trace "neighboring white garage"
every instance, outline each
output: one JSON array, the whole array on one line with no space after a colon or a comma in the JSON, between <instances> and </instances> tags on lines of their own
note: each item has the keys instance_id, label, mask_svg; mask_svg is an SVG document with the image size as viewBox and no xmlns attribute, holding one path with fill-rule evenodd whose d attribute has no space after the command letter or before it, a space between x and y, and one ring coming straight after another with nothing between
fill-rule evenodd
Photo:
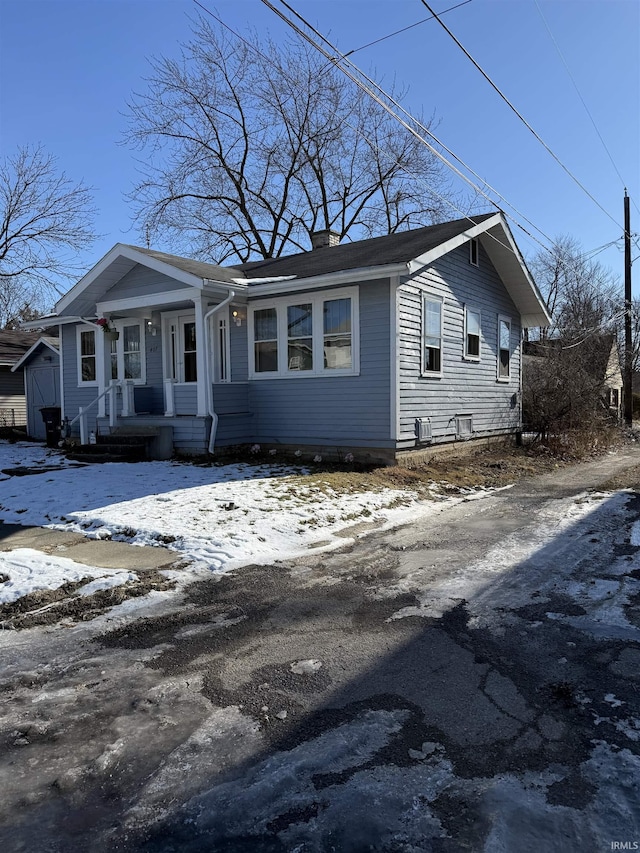
<instances>
[{"instance_id":1,"label":"neighboring white garage","mask_svg":"<svg viewBox=\"0 0 640 853\"><path fill-rule=\"evenodd\" d=\"M47 436L47 430L43 415L42 409L61 409L60 380L60 361L57 337L41 336L12 368L12 372L23 372L26 401L26 423L28 437L45 440Z\"/></svg>"}]
</instances>

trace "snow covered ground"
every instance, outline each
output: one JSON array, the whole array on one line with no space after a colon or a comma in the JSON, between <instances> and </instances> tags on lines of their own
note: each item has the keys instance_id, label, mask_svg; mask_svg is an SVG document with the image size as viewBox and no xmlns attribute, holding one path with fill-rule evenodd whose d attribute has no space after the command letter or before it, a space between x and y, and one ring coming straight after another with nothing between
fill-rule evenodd
<instances>
[{"instance_id":1,"label":"snow covered ground","mask_svg":"<svg viewBox=\"0 0 640 853\"><path fill-rule=\"evenodd\" d=\"M191 563L192 572L224 571L250 563L266 563L299 555L311 548L331 548L344 542L344 529L363 522L380 529L408 521L417 514L435 512L445 504L457 503L461 498L441 498L433 502L419 502L413 492L394 489L343 495L321 484L305 485L299 469L279 464L252 463L218 466L202 466L184 462L111 463L83 466L70 463L60 453L37 444L0 442L0 472L31 468L43 472L19 477L14 473L0 473L0 519L4 522L78 532L95 539L120 539L136 545L167 546ZM18 552L0 552L0 574L6 577L0 588L0 604L10 602L32 591L58 587L68 581L87 577L102 578L104 586L126 583L130 573L83 566L68 559L23 548Z\"/></svg>"}]
</instances>

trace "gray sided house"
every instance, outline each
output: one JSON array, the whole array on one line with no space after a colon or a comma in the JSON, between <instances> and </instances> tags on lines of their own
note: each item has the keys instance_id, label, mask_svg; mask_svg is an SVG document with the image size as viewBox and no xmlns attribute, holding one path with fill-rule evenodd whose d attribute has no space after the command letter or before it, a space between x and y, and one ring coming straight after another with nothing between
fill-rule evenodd
<instances>
[{"instance_id":1,"label":"gray sided house","mask_svg":"<svg viewBox=\"0 0 640 853\"><path fill-rule=\"evenodd\" d=\"M56 315L46 321L61 328L62 409L72 433L86 441L89 434L126 426L169 429L175 452L198 455L236 445L255 444L331 454L351 453L363 460L393 461L400 452L456 440L511 434L521 427L521 329L550 323L546 309L501 213L494 213L342 245L332 245L331 233L309 252L230 267L222 267L119 243L58 302Z\"/></svg>"}]
</instances>

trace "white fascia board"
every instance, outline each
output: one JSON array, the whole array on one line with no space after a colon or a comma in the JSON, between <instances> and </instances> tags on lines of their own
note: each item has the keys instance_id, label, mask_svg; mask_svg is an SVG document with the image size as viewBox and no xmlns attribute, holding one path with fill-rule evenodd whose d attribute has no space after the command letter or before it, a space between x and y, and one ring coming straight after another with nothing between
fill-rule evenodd
<instances>
[{"instance_id":1,"label":"white fascia board","mask_svg":"<svg viewBox=\"0 0 640 853\"><path fill-rule=\"evenodd\" d=\"M96 303L98 315L147 308L151 309L188 300L193 301L203 295L200 288L182 288L177 290L167 291L152 295L148 294L143 296L128 297Z\"/></svg>"},{"instance_id":2,"label":"white fascia board","mask_svg":"<svg viewBox=\"0 0 640 853\"><path fill-rule=\"evenodd\" d=\"M14 372L18 370L30 357L35 350L41 345L48 347L57 357L59 354L59 350L50 343L42 338L41 338L36 341L24 355L12 366L11 371Z\"/></svg>"},{"instance_id":3,"label":"white fascia board","mask_svg":"<svg viewBox=\"0 0 640 853\"><path fill-rule=\"evenodd\" d=\"M496 213L495 215L479 224L473 224L461 234L445 242L440 244L427 252L410 261L409 265L411 274L413 274L434 261L473 239L498 224L503 224L503 219L500 213Z\"/></svg>"},{"instance_id":4,"label":"white fascia board","mask_svg":"<svg viewBox=\"0 0 640 853\"><path fill-rule=\"evenodd\" d=\"M126 258L134 263L138 263L162 274L166 275L191 287L201 288L204 280L200 277L182 270L118 242L83 278L66 294L56 304L57 313L61 313L115 261L120 257Z\"/></svg>"},{"instance_id":5,"label":"white fascia board","mask_svg":"<svg viewBox=\"0 0 640 853\"><path fill-rule=\"evenodd\" d=\"M248 296L264 296L318 289L370 280L404 275L408 274L408 266L405 262L380 266L339 271L307 278L293 278L276 283L251 285Z\"/></svg>"},{"instance_id":6,"label":"white fascia board","mask_svg":"<svg viewBox=\"0 0 640 853\"><path fill-rule=\"evenodd\" d=\"M21 329L30 330L36 330L42 328L46 328L54 326L65 325L79 322L83 320L83 318L79 316L60 317L53 315L35 320L23 322L19 325Z\"/></svg>"}]
</instances>

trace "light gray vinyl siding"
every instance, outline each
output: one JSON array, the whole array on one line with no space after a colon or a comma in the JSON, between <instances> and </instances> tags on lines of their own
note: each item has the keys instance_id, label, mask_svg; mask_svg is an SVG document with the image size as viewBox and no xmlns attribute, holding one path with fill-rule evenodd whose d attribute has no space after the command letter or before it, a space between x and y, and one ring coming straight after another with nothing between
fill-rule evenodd
<instances>
[{"instance_id":1,"label":"light gray vinyl siding","mask_svg":"<svg viewBox=\"0 0 640 853\"><path fill-rule=\"evenodd\" d=\"M246 382L248 378L248 358L247 335L247 324L245 320L239 328L232 320L229 325L230 335L230 355L231 377L232 382Z\"/></svg>"},{"instance_id":2,"label":"light gray vinyl siding","mask_svg":"<svg viewBox=\"0 0 640 853\"><path fill-rule=\"evenodd\" d=\"M195 382L190 383L178 383L174 385L174 401L176 414L194 415L197 411L197 386Z\"/></svg>"},{"instance_id":3,"label":"light gray vinyl siding","mask_svg":"<svg viewBox=\"0 0 640 853\"><path fill-rule=\"evenodd\" d=\"M250 409L254 412L255 441L264 443L311 444L334 448L342 446L390 447L390 285L388 280L361 282L359 289L360 374L356 376L262 379L251 381L249 388Z\"/></svg>"},{"instance_id":4,"label":"light gray vinyl siding","mask_svg":"<svg viewBox=\"0 0 640 853\"><path fill-rule=\"evenodd\" d=\"M469 245L464 245L437 261L427 270L402 283L399 295L399 337L398 348L400 391L399 397L400 447L415 446L415 418L430 418L434 442L455 439L455 418L459 415L472 415L474 436L513 432L520 426L520 408L518 396L520 381L521 328L517 310L481 245L478 267L469 264ZM442 377L422 377L422 304L425 293L443 299ZM503 315L511 320L511 376L508 382L497 381L498 339L498 315ZM480 361L464 358L464 306L481 311Z\"/></svg>"},{"instance_id":5,"label":"light gray vinyl siding","mask_svg":"<svg viewBox=\"0 0 640 853\"><path fill-rule=\"evenodd\" d=\"M188 288L185 284L149 268L137 265L120 279L113 287L109 289L101 300L105 302L117 299L130 298L140 296L155 295L168 291L174 291Z\"/></svg>"},{"instance_id":6,"label":"light gray vinyl siding","mask_svg":"<svg viewBox=\"0 0 640 853\"><path fill-rule=\"evenodd\" d=\"M215 446L221 446L249 443L253 441L254 420L253 415L249 410L249 386L247 382L226 383L213 384L213 401L214 409L219 418L217 429Z\"/></svg>"},{"instance_id":7,"label":"light gray vinyl siding","mask_svg":"<svg viewBox=\"0 0 640 853\"><path fill-rule=\"evenodd\" d=\"M160 414L164 412L164 394L162 348L162 337L159 332L155 336L145 332L146 381L144 388L136 388L136 410Z\"/></svg>"},{"instance_id":8,"label":"light gray vinyl siding","mask_svg":"<svg viewBox=\"0 0 640 853\"><path fill-rule=\"evenodd\" d=\"M76 325L63 325L61 329L61 347L63 367L64 404L63 417L67 417L71 421L79 412L80 407L86 408L97 397L99 392L97 384L89 386L78 386L78 367ZM96 417L99 409L96 404L88 413L87 417L88 431L96 431ZM77 438L80 432L79 421L72 427L72 435Z\"/></svg>"}]
</instances>

